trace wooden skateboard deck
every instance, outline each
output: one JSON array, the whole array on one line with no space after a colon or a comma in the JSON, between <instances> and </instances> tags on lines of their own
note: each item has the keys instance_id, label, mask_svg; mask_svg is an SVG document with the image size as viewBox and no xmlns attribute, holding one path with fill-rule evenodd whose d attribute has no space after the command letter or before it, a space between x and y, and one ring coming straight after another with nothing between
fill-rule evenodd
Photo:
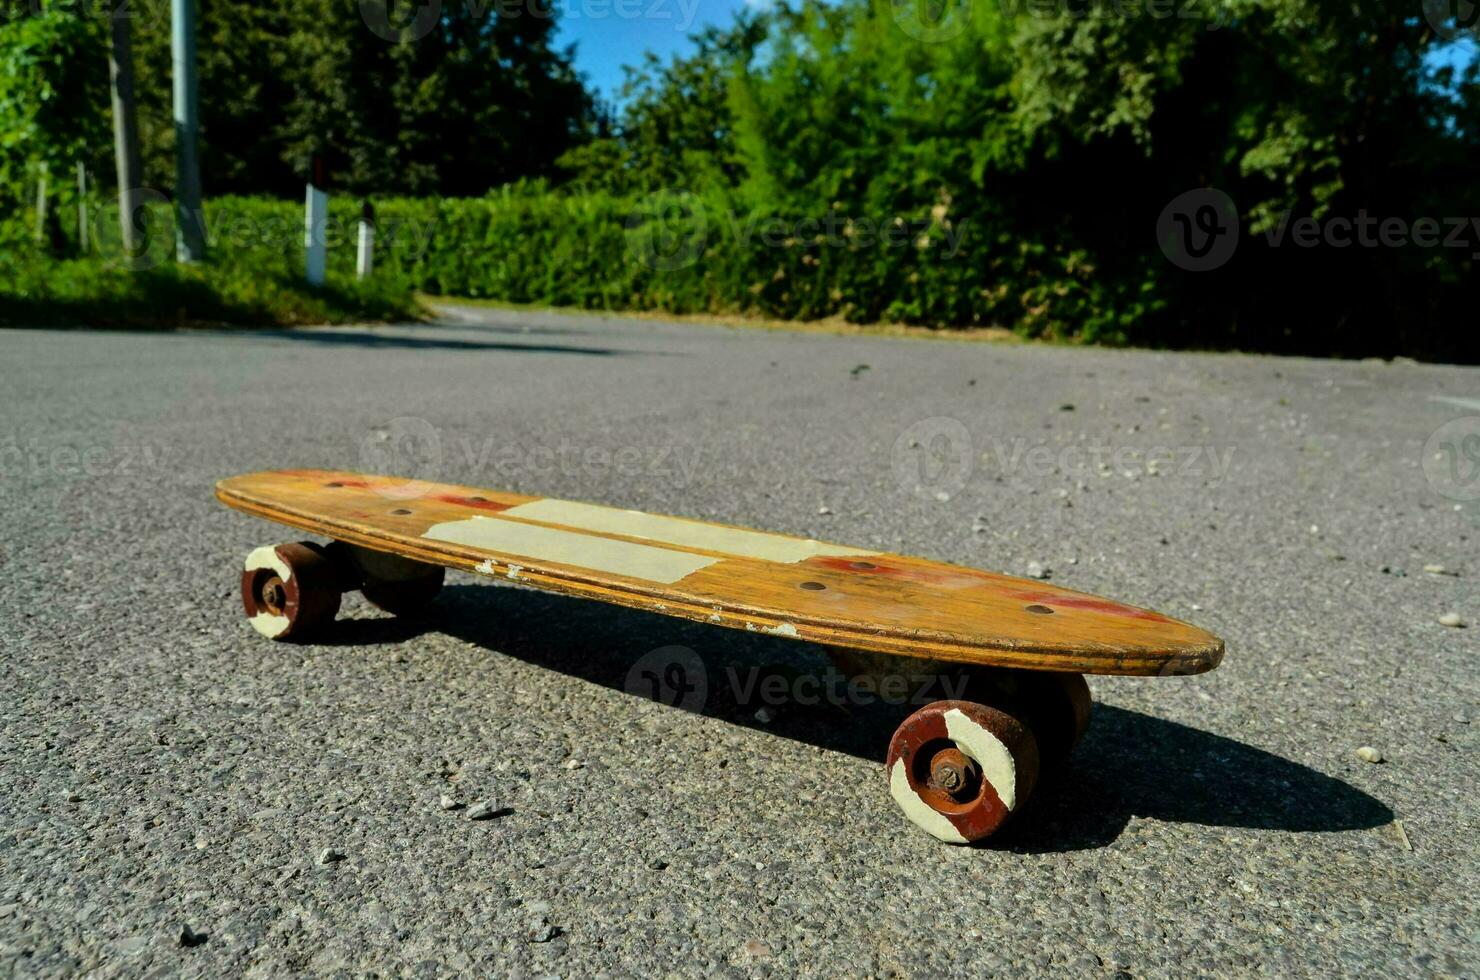
<instances>
[{"instance_id":1,"label":"wooden skateboard deck","mask_svg":"<svg viewBox=\"0 0 1480 980\"><path fill-rule=\"evenodd\" d=\"M1203 630L1151 611L1039 582L922 559L700 521L542 497L338 471L297 469L255 473L221 480L215 490L220 500L233 508L358 547L564 593L718 625L849 648L975 665L1043 671L1149 675L1192 674L1213 669L1223 656L1223 641Z\"/></svg>"}]
</instances>

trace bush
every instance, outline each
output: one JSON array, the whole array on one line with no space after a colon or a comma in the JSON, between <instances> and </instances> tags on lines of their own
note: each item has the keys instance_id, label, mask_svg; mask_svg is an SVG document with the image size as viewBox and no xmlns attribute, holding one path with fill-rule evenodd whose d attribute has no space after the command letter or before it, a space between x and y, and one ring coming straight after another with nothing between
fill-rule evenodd
<instances>
[{"instance_id":1,"label":"bush","mask_svg":"<svg viewBox=\"0 0 1480 980\"><path fill-rule=\"evenodd\" d=\"M1006 227L980 227L972 218L956 219L941 205L893 221L829 210L810 215L746 211L724 194L615 195L607 192L556 193L540 184L524 184L477 199L391 199L377 202L376 272L406 281L420 291L442 295L602 310L661 310L676 313L746 313L784 319L844 318L857 324L884 321L933 326L1003 325L1029 336L1121 343L1134 338L1134 324L1159 304L1147 297L1150 272L1132 265L1123 277L1103 277L1081 249L1021 241ZM301 235L301 203L250 198L220 198L206 206L212 254L239 254L267 262L294 250ZM351 273L359 203L344 198L330 201L330 272Z\"/></svg>"},{"instance_id":2,"label":"bush","mask_svg":"<svg viewBox=\"0 0 1480 980\"><path fill-rule=\"evenodd\" d=\"M15 326L84 326L145 328L217 324L248 326L274 326L415 319L420 313L408 281L389 268L362 282L354 278L353 259L333 263L323 287L309 287L303 278L301 229L294 240L282 236L250 248L239 248L212 234L205 263L180 265L173 260L173 229L167 205L157 204L145 209L143 248L132 264L119 253L115 213L100 212L93 223L92 241L85 255L60 259L32 243L31 232L18 221L0 223L0 324ZM264 216L276 216L287 228L290 206L282 202L252 201L245 208L259 224ZM63 254L77 254L75 228L71 229Z\"/></svg>"}]
</instances>

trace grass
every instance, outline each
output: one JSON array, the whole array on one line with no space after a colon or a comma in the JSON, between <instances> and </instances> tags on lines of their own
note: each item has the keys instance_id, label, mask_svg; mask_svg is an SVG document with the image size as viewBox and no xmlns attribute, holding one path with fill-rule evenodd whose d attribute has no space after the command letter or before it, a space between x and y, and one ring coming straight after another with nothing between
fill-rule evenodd
<instances>
[{"instance_id":1,"label":"grass","mask_svg":"<svg viewBox=\"0 0 1480 980\"><path fill-rule=\"evenodd\" d=\"M137 272L101 259L44 260L0 255L0 325L16 327L83 327L125 329L166 329L190 326L256 326L279 327L319 324L420 320L425 314L408 285L394 278L374 277L364 282L331 274L324 287L310 287L284 264L210 261L184 266L170 261Z\"/></svg>"}]
</instances>

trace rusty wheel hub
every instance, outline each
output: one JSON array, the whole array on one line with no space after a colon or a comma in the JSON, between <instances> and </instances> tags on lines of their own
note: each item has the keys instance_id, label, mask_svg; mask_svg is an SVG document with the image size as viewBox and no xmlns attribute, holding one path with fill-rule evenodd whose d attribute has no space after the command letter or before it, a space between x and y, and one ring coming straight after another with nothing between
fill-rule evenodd
<instances>
[{"instance_id":1,"label":"rusty wheel hub","mask_svg":"<svg viewBox=\"0 0 1480 980\"><path fill-rule=\"evenodd\" d=\"M959 802L971 799L976 795L980 785L981 773L977 763L954 747L939 750L931 760L929 782L931 786L947 794Z\"/></svg>"},{"instance_id":2,"label":"rusty wheel hub","mask_svg":"<svg viewBox=\"0 0 1480 980\"><path fill-rule=\"evenodd\" d=\"M264 607L274 615L282 615L286 602L286 591L284 583L281 578L276 575L272 575L263 582L259 589L259 598Z\"/></svg>"}]
</instances>

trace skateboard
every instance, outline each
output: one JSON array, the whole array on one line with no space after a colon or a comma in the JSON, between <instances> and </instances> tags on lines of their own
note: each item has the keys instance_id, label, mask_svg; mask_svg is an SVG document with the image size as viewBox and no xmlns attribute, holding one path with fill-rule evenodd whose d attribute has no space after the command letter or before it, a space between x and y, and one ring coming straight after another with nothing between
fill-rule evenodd
<instances>
[{"instance_id":1,"label":"skateboard","mask_svg":"<svg viewBox=\"0 0 1480 980\"><path fill-rule=\"evenodd\" d=\"M1175 675L1211 671L1222 659L1223 642L1201 629L1154 612L1048 584L939 562L715 523L551 498L341 471L293 469L253 473L219 481L215 495L232 508L330 539L329 543L298 542L256 548L245 559L240 588L247 619L258 632L274 640L309 640L331 627L345 592L359 590L370 603L395 615L413 614L435 600L449 568L547 591L822 645L838 666L853 676L899 674L900 664L962 679L953 698L920 706L896 728L885 756L890 793L910 821L941 840L967 844L987 839L1024 806L1041 776L1061 766L1089 724L1091 698L1082 674Z\"/></svg>"}]
</instances>

